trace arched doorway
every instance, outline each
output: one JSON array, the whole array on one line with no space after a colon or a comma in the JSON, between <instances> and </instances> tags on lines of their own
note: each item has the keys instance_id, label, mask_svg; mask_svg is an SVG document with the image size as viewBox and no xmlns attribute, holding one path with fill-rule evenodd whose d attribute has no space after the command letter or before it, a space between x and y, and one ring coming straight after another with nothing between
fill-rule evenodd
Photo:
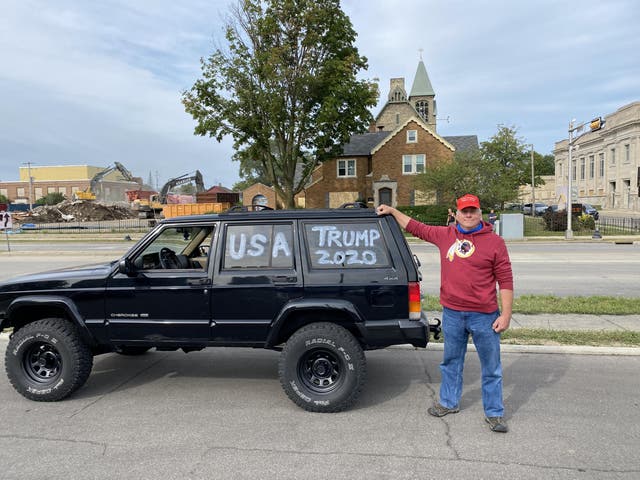
<instances>
[{"instance_id":1,"label":"arched doorway","mask_svg":"<svg viewBox=\"0 0 640 480\"><path fill-rule=\"evenodd\" d=\"M252 205L256 205L267 206L268 202L267 197L261 194L257 194L259 195L254 196L252 200Z\"/></svg>"}]
</instances>

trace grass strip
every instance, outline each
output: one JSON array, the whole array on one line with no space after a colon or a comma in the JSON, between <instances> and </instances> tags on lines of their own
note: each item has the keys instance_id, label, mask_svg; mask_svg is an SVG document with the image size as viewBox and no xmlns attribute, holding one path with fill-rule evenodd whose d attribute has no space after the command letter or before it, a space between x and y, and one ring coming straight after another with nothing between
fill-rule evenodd
<instances>
[{"instance_id":1,"label":"grass strip","mask_svg":"<svg viewBox=\"0 0 640 480\"><path fill-rule=\"evenodd\" d=\"M591 296L559 297L551 295L522 295L514 299L513 313L530 314L546 313L555 314L582 314L605 315L634 315L640 313L640 298L626 298L607 296ZM442 311L438 296L426 295L423 300L423 308L428 311Z\"/></svg>"},{"instance_id":2,"label":"grass strip","mask_svg":"<svg viewBox=\"0 0 640 480\"><path fill-rule=\"evenodd\" d=\"M514 328L502 333L501 344L518 345L561 345L584 346L615 347L640 347L640 332L624 331L564 331L541 329ZM439 343L443 343L443 335L441 335L439 340L430 339L431 342ZM471 337L468 343L472 343Z\"/></svg>"}]
</instances>

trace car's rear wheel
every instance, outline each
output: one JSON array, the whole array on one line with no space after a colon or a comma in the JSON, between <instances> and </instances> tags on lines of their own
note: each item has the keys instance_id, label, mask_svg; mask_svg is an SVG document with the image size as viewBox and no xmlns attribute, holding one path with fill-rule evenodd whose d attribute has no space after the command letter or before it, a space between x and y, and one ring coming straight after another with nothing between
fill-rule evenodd
<instances>
[{"instance_id":1,"label":"car's rear wheel","mask_svg":"<svg viewBox=\"0 0 640 480\"><path fill-rule=\"evenodd\" d=\"M25 326L12 335L7 347L5 357L5 366L8 377L15 390L28 399L39 401L58 401L70 395L84 384L90 375L93 363L93 356L88 346L82 341L76 327L68 321L58 318L49 318L36 321Z\"/></svg>"},{"instance_id":2,"label":"car's rear wheel","mask_svg":"<svg viewBox=\"0 0 640 480\"><path fill-rule=\"evenodd\" d=\"M286 343L279 360L279 377L284 390L292 401L305 410L315 412L337 412L347 409L355 403L363 387L366 375L366 359L361 346L351 333L341 326L330 323L313 323L302 328L293 334Z\"/></svg>"}]
</instances>

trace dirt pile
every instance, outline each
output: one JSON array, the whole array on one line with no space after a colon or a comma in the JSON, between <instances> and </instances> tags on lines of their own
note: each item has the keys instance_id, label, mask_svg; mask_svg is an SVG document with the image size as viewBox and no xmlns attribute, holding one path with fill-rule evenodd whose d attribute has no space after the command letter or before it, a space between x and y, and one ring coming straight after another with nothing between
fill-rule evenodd
<instances>
[{"instance_id":1,"label":"dirt pile","mask_svg":"<svg viewBox=\"0 0 640 480\"><path fill-rule=\"evenodd\" d=\"M116 220L133 218L137 218L137 213L132 211L127 205L123 204L106 205L100 202L79 200L75 201L64 201L56 205L50 206L39 206L34 208L32 212L21 215L19 220L23 223L48 223L71 222L96 221Z\"/></svg>"}]
</instances>

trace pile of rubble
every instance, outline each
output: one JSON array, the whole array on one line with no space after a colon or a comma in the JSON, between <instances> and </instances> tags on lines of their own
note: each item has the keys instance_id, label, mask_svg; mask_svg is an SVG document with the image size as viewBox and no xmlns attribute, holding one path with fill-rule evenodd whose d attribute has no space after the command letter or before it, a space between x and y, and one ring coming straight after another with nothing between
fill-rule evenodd
<instances>
[{"instance_id":1,"label":"pile of rubble","mask_svg":"<svg viewBox=\"0 0 640 480\"><path fill-rule=\"evenodd\" d=\"M124 204L118 204L108 205L100 202L92 201L76 200L78 201L64 201L56 205L48 206L40 206L33 208L32 212L21 215L16 215L16 219L24 223L28 222L35 223L80 222L87 221L97 221L116 220L133 218L137 218L137 213L132 211L128 205Z\"/></svg>"}]
</instances>

